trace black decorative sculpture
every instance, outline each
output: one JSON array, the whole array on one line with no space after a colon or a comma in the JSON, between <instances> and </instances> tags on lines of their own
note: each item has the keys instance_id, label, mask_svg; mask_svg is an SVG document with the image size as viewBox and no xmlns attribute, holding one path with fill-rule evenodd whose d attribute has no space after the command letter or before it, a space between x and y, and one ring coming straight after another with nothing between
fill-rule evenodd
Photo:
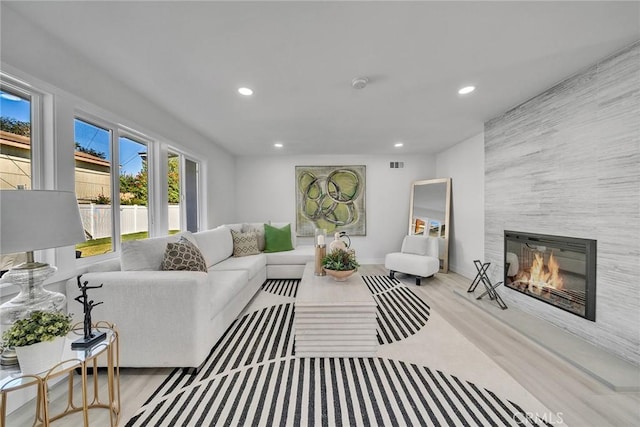
<instances>
[{"instance_id":1,"label":"black decorative sculpture","mask_svg":"<svg viewBox=\"0 0 640 427\"><path fill-rule=\"evenodd\" d=\"M95 289L100 288L104 285L94 286L88 286L88 280L81 284L81 280L82 275L77 277L78 288L81 290L81 295L75 298L74 299L83 305L84 317L84 337L73 342L71 346L72 349L85 349L90 347L106 338L106 332L92 332L91 310L95 307L103 302L99 302L95 303L94 300L89 300L87 293L87 289Z\"/></svg>"}]
</instances>

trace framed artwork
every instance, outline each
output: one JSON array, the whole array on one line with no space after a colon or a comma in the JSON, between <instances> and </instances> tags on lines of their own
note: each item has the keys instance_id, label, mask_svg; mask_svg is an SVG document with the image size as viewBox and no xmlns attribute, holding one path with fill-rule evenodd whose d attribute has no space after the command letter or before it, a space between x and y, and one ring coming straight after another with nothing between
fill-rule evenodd
<instances>
[{"instance_id":1,"label":"framed artwork","mask_svg":"<svg viewBox=\"0 0 640 427\"><path fill-rule=\"evenodd\" d=\"M313 236L316 228L324 228L330 236L337 231L344 231L353 236L366 235L365 186L366 166L362 165L355 166L295 166L296 190L296 203L297 235L302 237Z\"/></svg>"}]
</instances>

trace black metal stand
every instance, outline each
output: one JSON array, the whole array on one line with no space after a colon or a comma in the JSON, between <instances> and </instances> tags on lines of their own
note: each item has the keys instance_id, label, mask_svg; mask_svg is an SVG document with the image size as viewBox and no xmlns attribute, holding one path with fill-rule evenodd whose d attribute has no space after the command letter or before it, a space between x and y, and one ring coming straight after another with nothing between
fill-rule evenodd
<instances>
[{"instance_id":1,"label":"black metal stand","mask_svg":"<svg viewBox=\"0 0 640 427\"><path fill-rule=\"evenodd\" d=\"M71 347L73 350L80 349L84 349L92 347L93 345L106 339L106 332L97 333L91 337L87 338L81 338L72 342Z\"/></svg>"},{"instance_id":2,"label":"black metal stand","mask_svg":"<svg viewBox=\"0 0 640 427\"><path fill-rule=\"evenodd\" d=\"M489 262L483 263L479 260L473 260L477 273L470 286L467 292L474 292L477 286L482 283L485 288L485 291L475 299L481 300L487 294L491 300L495 300L499 307L504 310L508 308L496 290L496 288L502 284L502 281L492 285L487 273L490 264Z\"/></svg>"}]
</instances>

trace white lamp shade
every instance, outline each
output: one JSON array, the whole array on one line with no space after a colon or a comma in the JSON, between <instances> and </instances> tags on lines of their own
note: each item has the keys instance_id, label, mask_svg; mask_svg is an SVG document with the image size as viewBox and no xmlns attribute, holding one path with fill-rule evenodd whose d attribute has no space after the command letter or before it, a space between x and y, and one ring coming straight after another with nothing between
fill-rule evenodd
<instances>
[{"instance_id":1,"label":"white lamp shade","mask_svg":"<svg viewBox=\"0 0 640 427\"><path fill-rule=\"evenodd\" d=\"M0 190L0 253L5 254L68 246L85 241L85 237L75 193L62 191L36 190Z\"/></svg>"}]
</instances>

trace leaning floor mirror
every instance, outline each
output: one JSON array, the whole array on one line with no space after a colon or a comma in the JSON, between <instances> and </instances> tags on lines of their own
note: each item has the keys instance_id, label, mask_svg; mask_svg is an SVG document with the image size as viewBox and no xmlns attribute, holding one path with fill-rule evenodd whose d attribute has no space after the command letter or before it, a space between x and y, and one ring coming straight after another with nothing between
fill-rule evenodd
<instances>
[{"instance_id":1,"label":"leaning floor mirror","mask_svg":"<svg viewBox=\"0 0 640 427\"><path fill-rule=\"evenodd\" d=\"M451 178L440 178L436 179L415 181L412 185L410 202L409 235L423 235L438 238L439 244L440 272L448 273L450 214L451 190Z\"/></svg>"}]
</instances>

